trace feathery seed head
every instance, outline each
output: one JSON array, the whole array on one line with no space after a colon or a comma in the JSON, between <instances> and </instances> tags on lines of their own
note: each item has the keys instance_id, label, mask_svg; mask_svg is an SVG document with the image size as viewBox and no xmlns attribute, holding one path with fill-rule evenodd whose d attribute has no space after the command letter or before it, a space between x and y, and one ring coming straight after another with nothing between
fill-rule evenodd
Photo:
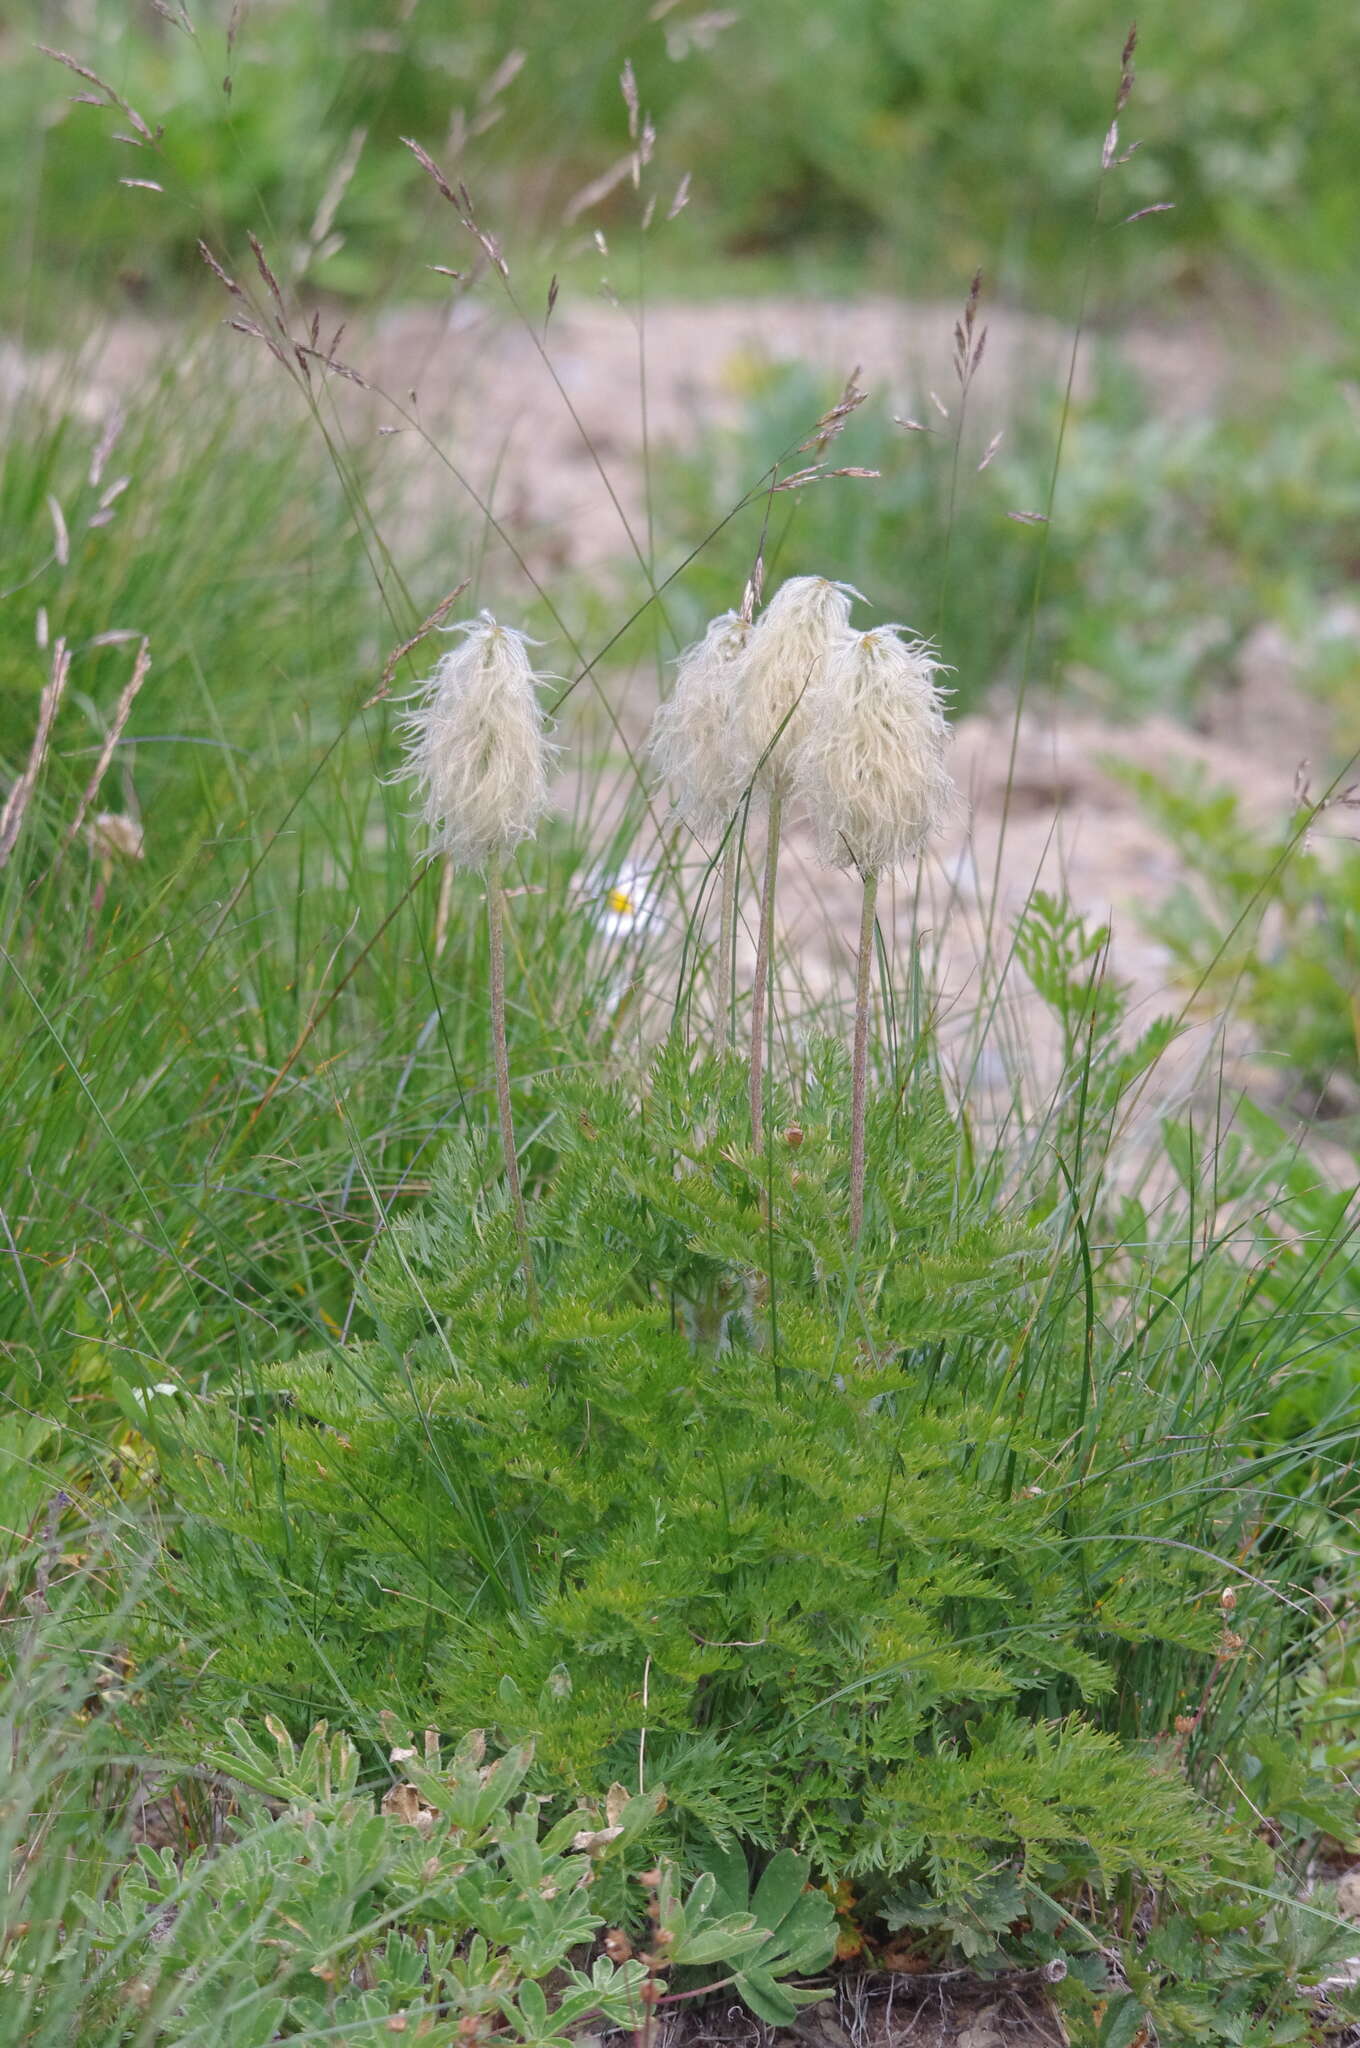
<instances>
[{"instance_id":1,"label":"feathery seed head","mask_svg":"<svg viewBox=\"0 0 1360 2048\"><path fill-rule=\"evenodd\" d=\"M902 638L897 627L885 626L863 633L841 633L830 654L816 692L809 694L805 737L797 763L799 788L817 832L822 858L831 865L858 865L868 873L896 867L913 857L957 809L958 794L945 764L950 735L935 677L941 669L927 643Z\"/></svg>"},{"instance_id":2,"label":"feathery seed head","mask_svg":"<svg viewBox=\"0 0 1360 2048\"><path fill-rule=\"evenodd\" d=\"M486 611L449 629L465 637L438 662L434 677L415 694L424 698L400 723L407 740L404 771L415 783L422 815L432 834L431 853L445 851L457 866L476 868L509 851L534 832L548 805L547 768L552 749L546 737L525 634L500 624Z\"/></svg>"},{"instance_id":3,"label":"feathery seed head","mask_svg":"<svg viewBox=\"0 0 1360 2048\"><path fill-rule=\"evenodd\" d=\"M674 809L700 838L716 837L724 831L749 778L753 762L746 753L739 716L742 686L752 629L736 612L726 611L711 621L702 639L681 653L673 693L656 714L649 742L653 763L670 789Z\"/></svg>"},{"instance_id":4,"label":"feathery seed head","mask_svg":"<svg viewBox=\"0 0 1360 2048\"><path fill-rule=\"evenodd\" d=\"M766 794L786 791L792 784L796 757L807 731L809 703L821 685L828 655L848 627L851 597L861 595L850 586L814 576L786 579L769 603L752 632L742 697L742 721L746 756Z\"/></svg>"}]
</instances>

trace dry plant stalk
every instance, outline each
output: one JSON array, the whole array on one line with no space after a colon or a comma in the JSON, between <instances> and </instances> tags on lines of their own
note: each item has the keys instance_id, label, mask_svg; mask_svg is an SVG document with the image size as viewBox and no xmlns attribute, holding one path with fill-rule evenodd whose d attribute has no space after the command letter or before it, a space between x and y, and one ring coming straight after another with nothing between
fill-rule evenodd
<instances>
[{"instance_id":1,"label":"dry plant stalk","mask_svg":"<svg viewBox=\"0 0 1360 2048\"><path fill-rule=\"evenodd\" d=\"M393 648L385 661L378 688L362 707L367 710L390 695L391 686L399 663L428 637L430 633L442 624L449 611L468 587L469 579L465 577L433 610L410 637Z\"/></svg>"},{"instance_id":2,"label":"dry plant stalk","mask_svg":"<svg viewBox=\"0 0 1360 2048\"><path fill-rule=\"evenodd\" d=\"M55 644L49 678L40 697L36 730L26 765L11 789L0 813L0 868L6 865L17 841L47 753L54 722L69 679L70 655L66 640L60 637Z\"/></svg>"},{"instance_id":3,"label":"dry plant stalk","mask_svg":"<svg viewBox=\"0 0 1360 2048\"><path fill-rule=\"evenodd\" d=\"M142 637L131 676L120 695L94 770L82 794L63 841L63 849L71 844L79 832L88 810L96 800L110 763L126 728L134 704L151 666L148 638Z\"/></svg>"}]
</instances>

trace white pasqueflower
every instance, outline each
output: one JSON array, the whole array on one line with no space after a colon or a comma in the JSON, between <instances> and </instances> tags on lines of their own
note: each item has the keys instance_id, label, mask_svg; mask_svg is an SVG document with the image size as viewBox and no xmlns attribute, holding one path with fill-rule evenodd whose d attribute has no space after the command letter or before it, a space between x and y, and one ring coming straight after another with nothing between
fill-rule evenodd
<instances>
[{"instance_id":1,"label":"white pasqueflower","mask_svg":"<svg viewBox=\"0 0 1360 2048\"><path fill-rule=\"evenodd\" d=\"M806 729L809 700L821 685L828 654L848 627L852 588L821 577L809 576L785 580L752 630L742 681L740 715L743 759L765 793L784 795L791 786L795 761Z\"/></svg>"},{"instance_id":2,"label":"white pasqueflower","mask_svg":"<svg viewBox=\"0 0 1360 2048\"><path fill-rule=\"evenodd\" d=\"M807 698L804 736L797 760L798 788L818 835L819 850L829 865L856 865L869 874L895 867L914 857L957 808L958 795L945 763L950 735L936 678L941 668L927 643L902 638L897 627L886 626L862 633L843 633L834 644L817 687Z\"/></svg>"},{"instance_id":3,"label":"white pasqueflower","mask_svg":"<svg viewBox=\"0 0 1360 2048\"><path fill-rule=\"evenodd\" d=\"M685 650L679 658L674 689L654 718L649 744L653 763L671 792L673 809L701 839L720 836L725 830L755 765L747 750L739 716L740 698L752 628L738 613L729 610L712 619L702 639Z\"/></svg>"},{"instance_id":4,"label":"white pasqueflower","mask_svg":"<svg viewBox=\"0 0 1360 2048\"><path fill-rule=\"evenodd\" d=\"M611 942L641 939L664 918L659 901L661 878L658 872L627 862L613 877L595 876L589 899L595 907L596 922L603 936Z\"/></svg>"},{"instance_id":5,"label":"white pasqueflower","mask_svg":"<svg viewBox=\"0 0 1360 2048\"><path fill-rule=\"evenodd\" d=\"M445 852L457 866L478 868L507 853L535 830L548 805L548 762L552 750L546 736L525 634L500 624L486 611L448 630L462 634L462 642L442 657L430 682L422 686L423 701L400 722L406 738L405 772L416 784L422 814L433 835L432 852Z\"/></svg>"}]
</instances>

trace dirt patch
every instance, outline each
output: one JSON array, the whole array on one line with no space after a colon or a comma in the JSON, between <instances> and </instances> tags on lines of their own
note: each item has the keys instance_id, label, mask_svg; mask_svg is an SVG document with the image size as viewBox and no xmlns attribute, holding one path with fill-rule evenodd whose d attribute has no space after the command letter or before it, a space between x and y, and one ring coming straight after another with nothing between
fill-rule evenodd
<instances>
[{"instance_id":1,"label":"dirt patch","mask_svg":"<svg viewBox=\"0 0 1360 2048\"><path fill-rule=\"evenodd\" d=\"M807 2008L790 2030L776 2030L758 2021L739 2001L708 2000L699 2011L673 2020L662 2033L659 2048L1066 2048L1068 2034L1032 1971L991 1980L980 1979L964 1968L934 1973L878 1973L842 1978L826 2002Z\"/></svg>"},{"instance_id":2,"label":"dirt patch","mask_svg":"<svg viewBox=\"0 0 1360 2048\"><path fill-rule=\"evenodd\" d=\"M648 307L643 323L607 304L564 303L555 310L543 353L532 335L477 301L457 302L445 316L422 310L395 311L346 339L346 354L404 405L417 392L422 422L487 501L512 523L528 527L548 564L597 570L629 549L630 536L644 534L643 440L684 445L711 427L738 423L755 376L765 365L802 361L838 383L858 366L873 404L893 413L931 416L931 389L952 403L951 349L958 306L874 297L843 301L779 298ZM989 311L985 367L970 399L970 418L986 438L1006 425L1019 392L1067 378L1072 334L1059 324L1002 307ZM1188 416L1209 402L1224 371L1222 351L1199 330L1132 329L1114 345L1145 382L1151 401L1170 416ZM394 461L409 464L408 502L430 492L430 514L447 505L449 481L416 437L405 432L394 442ZM1078 360L1077 390L1088 385L1089 349Z\"/></svg>"}]
</instances>

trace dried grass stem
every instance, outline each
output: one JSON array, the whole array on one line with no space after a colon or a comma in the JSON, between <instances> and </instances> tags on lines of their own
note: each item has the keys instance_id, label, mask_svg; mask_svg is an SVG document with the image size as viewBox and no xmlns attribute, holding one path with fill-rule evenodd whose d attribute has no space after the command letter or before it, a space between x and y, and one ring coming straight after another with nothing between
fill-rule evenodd
<instances>
[{"instance_id":1,"label":"dried grass stem","mask_svg":"<svg viewBox=\"0 0 1360 2048\"><path fill-rule=\"evenodd\" d=\"M0 813L0 868L6 864L17 841L47 753L54 723L69 678L70 656L66 639L56 641L49 679L42 691L35 734L27 763L11 789Z\"/></svg>"}]
</instances>

